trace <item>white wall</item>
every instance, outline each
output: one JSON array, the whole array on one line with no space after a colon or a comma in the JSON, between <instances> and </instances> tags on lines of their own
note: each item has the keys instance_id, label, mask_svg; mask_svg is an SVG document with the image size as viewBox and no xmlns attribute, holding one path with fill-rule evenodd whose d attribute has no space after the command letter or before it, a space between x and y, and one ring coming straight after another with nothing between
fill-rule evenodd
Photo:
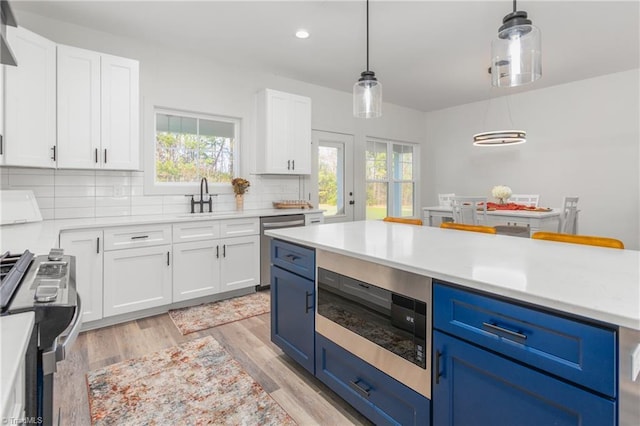
<instances>
[{"instance_id":1,"label":"white wall","mask_svg":"<svg viewBox=\"0 0 640 426\"><path fill-rule=\"evenodd\" d=\"M154 131L150 114L154 105L191 111L237 117L242 118L241 131L241 175L253 182L246 199L247 208L262 207L272 199L285 198L273 193L275 188L292 189L287 185L294 184L299 188L295 197L307 198L305 180L294 177L271 177L254 175L256 161L255 154L255 118L256 114L255 93L265 87L312 97L312 128L355 135L354 164L355 176L364 176L364 136L373 136L403 141L421 143L424 139L424 113L384 103L383 117L375 120L359 120L352 117L351 87L358 75L345 75L345 92L338 91L254 70L235 69L197 56L146 44L141 41L123 38L54 20L38 15L22 12L18 17L22 26L60 43L140 60L140 87L142 102L142 126L143 148L151 147ZM356 179L355 193L357 210L356 217L364 218L364 189L364 179ZM271 198L258 197L265 187ZM285 197L291 198L290 190Z\"/></svg>"},{"instance_id":2,"label":"white wall","mask_svg":"<svg viewBox=\"0 0 640 426\"><path fill-rule=\"evenodd\" d=\"M542 206L559 207L564 196L579 195L579 233L620 238L628 248L639 249L640 197L640 69L628 71L509 96L514 127L527 131L527 143L510 147L473 147L471 135L483 130L502 130L488 127L493 119L505 123L504 117L498 119L496 111L507 111L504 99L474 103L428 113L426 123L428 147L422 155L423 169L429 169L422 191L422 200L430 205L437 205L437 193L453 192L459 195L485 195L491 198L491 187L500 184L510 186L514 193L540 193Z\"/></svg>"}]
</instances>

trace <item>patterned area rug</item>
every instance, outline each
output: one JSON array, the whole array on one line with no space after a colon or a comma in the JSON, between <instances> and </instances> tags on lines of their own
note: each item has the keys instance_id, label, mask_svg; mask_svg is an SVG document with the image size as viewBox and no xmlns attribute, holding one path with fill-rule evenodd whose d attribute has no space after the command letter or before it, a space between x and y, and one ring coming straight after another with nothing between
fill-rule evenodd
<instances>
[{"instance_id":1,"label":"patterned area rug","mask_svg":"<svg viewBox=\"0 0 640 426\"><path fill-rule=\"evenodd\" d=\"M208 336L140 358L129 360L87 373L91 420L93 425L176 425L180 424L201 425L209 424L242 425L296 425L293 420L241 367L213 337Z\"/></svg>"},{"instance_id":2,"label":"patterned area rug","mask_svg":"<svg viewBox=\"0 0 640 426\"><path fill-rule=\"evenodd\" d=\"M269 291L260 291L248 295L186 308L169 311L169 315L178 329L184 335L220 325L269 312L270 312L270 295Z\"/></svg>"}]
</instances>

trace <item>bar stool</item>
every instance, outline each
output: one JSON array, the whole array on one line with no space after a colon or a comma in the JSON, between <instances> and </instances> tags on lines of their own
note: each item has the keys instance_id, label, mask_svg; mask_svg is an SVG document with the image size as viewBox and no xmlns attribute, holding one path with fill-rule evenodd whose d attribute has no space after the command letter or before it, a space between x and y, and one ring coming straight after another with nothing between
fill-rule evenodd
<instances>
[{"instance_id":1,"label":"bar stool","mask_svg":"<svg viewBox=\"0 0 640 426\"><path fill-rule=\"evenodd\" d=\"M597 246L620 249L624 249L624 245L622 241L615 239L606 237L579 235L546 232L540 231L542 232L537 232L532 235L533 239L571 243Z\"/></svg>"},{"instance_id":2,"label":"bar stool","mask_svg":"<svg viewBox=\"0 0 640 426\"><path fill-rule=\"evenodd\" d=\"M496 230L494 227L479 225L475 225L463 224L451 222L444 222L439 226L444 229L450 229L467 231L484 233L491 234L497 234Z\"/></svg>"},{"instance_id":3,"label":"bar stool","mask_svg":"<svg viewBox=\"0 0 640 426\"><path fill-rule=\"evenodd\" d=\"M399 223L417 225L422 226L424 222L420 219L413 218L393 217L385 217L382 221L388 222Z\"/></svg>"}]
</instances>

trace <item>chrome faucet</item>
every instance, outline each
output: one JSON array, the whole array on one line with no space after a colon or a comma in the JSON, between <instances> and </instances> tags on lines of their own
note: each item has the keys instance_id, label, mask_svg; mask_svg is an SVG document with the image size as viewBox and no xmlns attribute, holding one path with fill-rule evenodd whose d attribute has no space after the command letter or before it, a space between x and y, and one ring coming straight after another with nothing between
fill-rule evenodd
<instances>
[{"instance_id":1,"label":"chrome faucet","mask_svg":"<svg viewBox=\"0 0 640 426\"><path fill-rule=\"evenodd\" d=\"M208 182L206 177L202 177L200 184L200 197L199 201L195 201L193 195L191 195L191 213L196 213L194 208L197 203L200 207L200 213L203 213L203 205L208 203L209 210L207 211L212 212L212 197L208 191ZM206 202L204 199L204 195L207 195L208 199Z\"/></svg>"}]
</instances>

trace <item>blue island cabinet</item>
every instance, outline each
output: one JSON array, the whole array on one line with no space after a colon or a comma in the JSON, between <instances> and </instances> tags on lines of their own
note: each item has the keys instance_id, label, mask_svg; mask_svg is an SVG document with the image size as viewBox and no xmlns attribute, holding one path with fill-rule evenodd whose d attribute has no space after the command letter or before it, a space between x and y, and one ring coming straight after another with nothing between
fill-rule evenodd
<instances>
[{"instance_id":1,"label":"blue island cabinet","mask_svg":"<svg viewBox=\"0 0 640 426\"><path fill-rule=\"evenodd\" d=\"M552 425L617 426L616 331L609 328L469 291L434 282L433 383L432 402L434 426L486 426L507 425L530 426Z\"/></svg>"},{"instance_id":2,"label":"blue island cabinet","mask_svg":"<svg viewBox=\"0 0 640 426\"><path fill-rule=\"evenodd\" d=\"M273 239L271 245L271 340L288 355L311 373L315 373L315 306L315 250Z\"/></svg>"}]
</instances>

